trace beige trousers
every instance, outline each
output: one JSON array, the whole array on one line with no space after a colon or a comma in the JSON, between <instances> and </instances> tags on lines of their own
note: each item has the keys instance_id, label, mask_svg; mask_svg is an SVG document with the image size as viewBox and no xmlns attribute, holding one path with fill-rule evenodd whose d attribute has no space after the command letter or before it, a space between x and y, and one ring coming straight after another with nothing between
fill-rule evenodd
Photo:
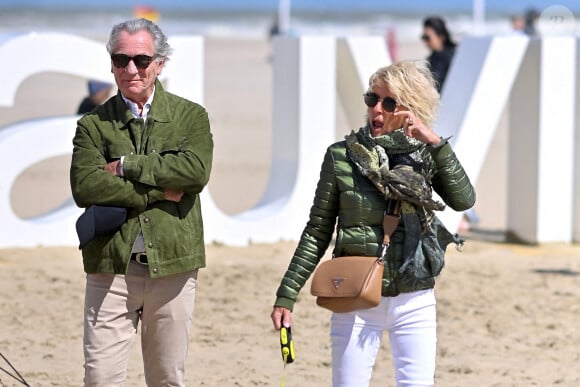
<instances>
[{"instance_id":1,"label":"beige trousers","mask_svg":"<svg viewBox=\"0 0 580 387\"><path fill-rule=\"evenodd\" d=\"M84 315L84 340L85 372L84 385L88 387L110 387L123 386L127 375L127 365L130 346L137 333L138 324L141 319L141 339L145 378L148 386L162 387L169 386L184 386L184 372L189 340L189 335L193 312L197 277L197 270L155 279L150 278L147 266L131 261L126 275L100 274L87 274Z\"/></svg>"}]
</instances>

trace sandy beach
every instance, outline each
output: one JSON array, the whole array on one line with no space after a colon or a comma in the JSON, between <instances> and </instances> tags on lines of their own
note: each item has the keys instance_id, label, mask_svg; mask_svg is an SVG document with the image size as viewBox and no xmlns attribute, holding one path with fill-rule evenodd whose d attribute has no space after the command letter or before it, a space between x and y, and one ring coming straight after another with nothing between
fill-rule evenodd
<instances>
[{"instance_id":1,"label":"sandy beach","mask_svg":"<svg viewBox=\"0 0 580 387\"><path fill-rule=\"evenodd\" d=\"M505 230L505 168L507 132L506 119L497 130L491 152L476 186L478 193L477 211L481 218L480 231L472 233L462 254L450 248L446 267L437 284L439 333L437 386L580 386L580 331L577 325L580 308L580 246L556 245L533 247L488 241ZM283 369L277 335L268 319L276 288L293 252L296 242L286 241L273 244L242 247L207 245L208 267L200 272L186 377L189 386L279 386ZM73 247L27 249L0 249L0 350L33 386L82 386L82 310L85 280L79 251ZM270 47L266 40L206 39L206 94L204 103L210 114L216 146L214 168L209 188L218 205L228 213L238 213L255 205L263 191L269 174L271 111ZM287 368L287 386L330 386L329 312L317 307L307 285L296 307L293 328L298 360ZM22 84L13 107L0 107L0 126L30 118L73 114L85 93L85 79L52 73L35 75ZM38 164L22 174L12 192L13 206L19 216L28 217L51 210L69 198L68 171L70 157L63 156ZM385 339L375 368L373 386L395 386L387 343ZM138 337L129 363L128 387L145 385ZM418 58L426 55L419 43L401 45L400 56ZM350 130L339 108L337 115L337 139ZM0 371L0 386L18 386L16 382ZM0 359L0 367L7 367Z\"/></svg>"},{"instance_id":2,"label":"sandy beach","mask_svg":"<svg viewBox=\"0 0 580 387\"><path fill-rule=\"evenodd\" d=\"M580 312L580 248L560 245L537 248L470 241L463 252L450 251L446 268L437 285L438 311L438 365L436 377L438 386L578 386L580 379L577 316ZM275 290L294 248L294 242L285 242L271 245L254 245L243 248L208 246L208 267L200 273L194 320L186 375L189 386L279 386L283 368L276 333L272 329L269 315ZM80 386L82 379L82 312L84 277L78 251L73 248L4 249L0 253L0 351L7 356L32 386ZM293 328L298 361L287 367L287 386L330 386L329 312L317 307L307 285L295 309ZM371 386L394 386L387 339L384 340ZM139 342L137 338L131 356L127 386L144 386ZM7 386L18 385L0 372L0 380Z\"/></svg>"}]
</instances>

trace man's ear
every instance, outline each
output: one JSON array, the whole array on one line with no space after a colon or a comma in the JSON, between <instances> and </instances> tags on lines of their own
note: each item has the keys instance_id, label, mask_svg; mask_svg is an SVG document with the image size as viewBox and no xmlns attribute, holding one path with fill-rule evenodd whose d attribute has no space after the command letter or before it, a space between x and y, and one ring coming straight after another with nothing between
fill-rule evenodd
<instances>
[{"instance_id":1,"label":"man's ear","mask_svg":"<svg viewBox=\"0 0 580 387\"><path fill-rule=\"evenodd\" d=\"M161 75L162 70L164 66L165 60L158 62L157 75L157 76Z\"/></svg>"}]
</instances>

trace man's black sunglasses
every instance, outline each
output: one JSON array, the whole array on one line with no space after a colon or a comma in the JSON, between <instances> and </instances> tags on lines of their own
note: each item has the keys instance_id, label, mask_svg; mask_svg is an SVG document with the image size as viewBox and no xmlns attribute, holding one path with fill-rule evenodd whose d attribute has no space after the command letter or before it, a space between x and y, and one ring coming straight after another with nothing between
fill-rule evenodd
<instances>
[{"instance_id":1,"label":"man's black sunglasses","mask_svg":"<svg viewBox=\"0 0 580 387\"><path fill-rule=\"evenodd\" d=\"M149 56L144 54L138 55L132 57L124 54L112 54L111 58L113 65L117 68L124 68L128 65L130 61L133 61L136 67L140 69L145 69L149 67L153 60L157 58L157 56Z\"/></svg>"},{"instance_id":2,"label":"man's black sunglasses","mask_svg":"<svg viewBox=\"0 0 580 387\"><path fill-rule=\"evenodd\" d=\"M381 100L381 98L375 93L369 92L364 94L364 101L367 106L373 108L375 107L377 103L381 101L383 110L390 113L394 112L396 107L398 104L393 98L387 97Z\"/></svg>"}]
</instances>

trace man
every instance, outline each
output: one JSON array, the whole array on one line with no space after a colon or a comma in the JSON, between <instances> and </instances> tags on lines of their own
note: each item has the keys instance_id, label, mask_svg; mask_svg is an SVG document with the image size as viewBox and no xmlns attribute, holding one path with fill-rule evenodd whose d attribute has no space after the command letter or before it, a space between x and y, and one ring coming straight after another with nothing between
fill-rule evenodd
<instances>
[{"instance_id":1,"label":"man","mask_svg":"<svg viewBox=\"0 0 580 387\"><path fill-rule=\"evenodd\" d=\"M148 386L183 386L185 365L198 269L206 266L199 194L208 182L212 160L213 143L206 111L201 106L166 92L158 80L170 52L166 37L157 25L145 19L134 19L113 26L107 47L111 60L111 69L119 91L117 95L79 120L75 136L71 172L71 185L74 199L80 207L103 206L128 208L126 221L117 230L107 234L94 236L82 249L84 268L87 274L84 315L85 386L122 386L127 374L127 361L130 347L140 321L145 378Z\"/></svg>"}]
</instances>

